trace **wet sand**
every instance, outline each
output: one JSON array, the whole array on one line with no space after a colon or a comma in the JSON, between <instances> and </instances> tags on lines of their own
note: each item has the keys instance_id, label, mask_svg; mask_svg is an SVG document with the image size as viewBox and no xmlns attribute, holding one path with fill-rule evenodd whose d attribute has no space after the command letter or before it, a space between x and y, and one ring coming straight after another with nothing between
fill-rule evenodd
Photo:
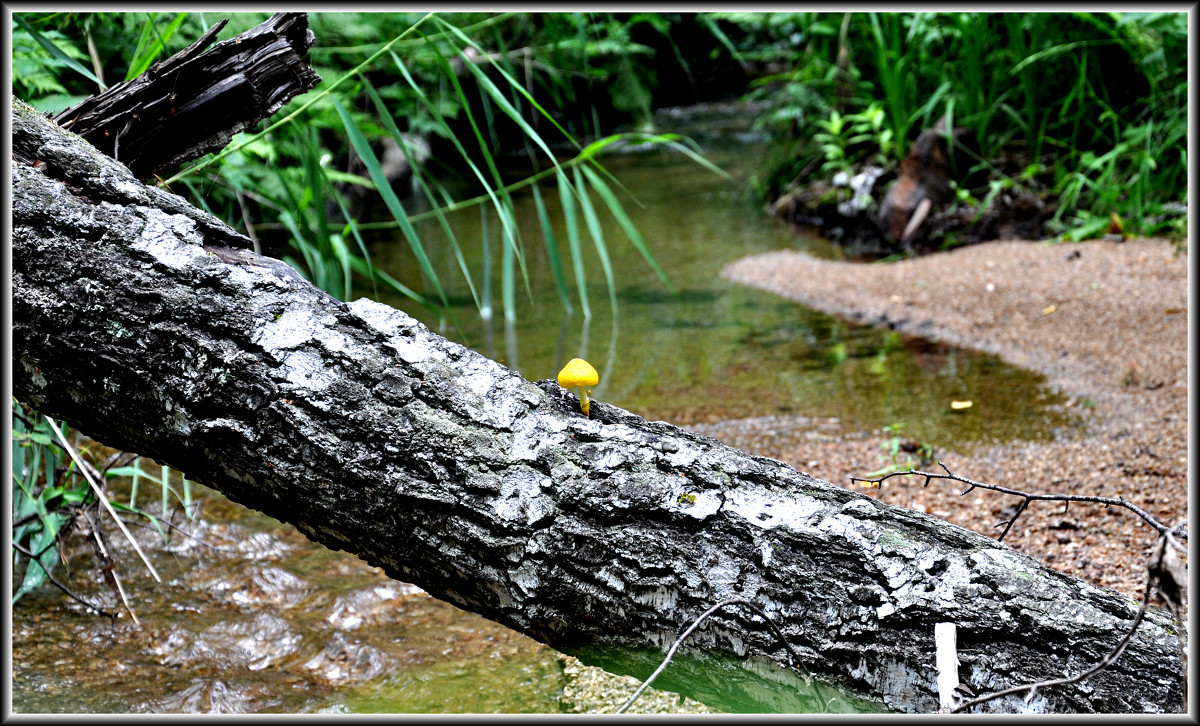
<instances>
[{"instance_id":1,"label":"wet sand","mask_svg":"<svg viewBox=\"0 0 1200 726\"><path fill-rule=\"evenodd\" d=\"M940 457L957 475L1030 492L1124 496L1170 525L1188 516L1188 260L1166 240L1062 244L999 241L892 263L862 264L817 259L797 250L754 255L726 266L722 276L839 316L996 354L1009 362L1045 374L1050 385L1064 393L1085 419L1084 432L1049 443L1017 443L975 447L965 454L945 453ZM936 481L923 489L920 477L892 478L879 490L848 481L890 463L881 446L887 437L880 431L849 435L798 435L811 421L776 417L762 420L698 425L692 427L742 449L774 457L812 475L990 534L1019 498L978 490L961 497L962 486ZM1004 541L1061 571L1139 597L1145 576L1144 565L1156 532L1128 510L1077 503L1064 512L1061 503L1035 502L1018 520ZM794 443L778 450L762 451L763 433L783 434Z\"/></svg>"}]
</instances>

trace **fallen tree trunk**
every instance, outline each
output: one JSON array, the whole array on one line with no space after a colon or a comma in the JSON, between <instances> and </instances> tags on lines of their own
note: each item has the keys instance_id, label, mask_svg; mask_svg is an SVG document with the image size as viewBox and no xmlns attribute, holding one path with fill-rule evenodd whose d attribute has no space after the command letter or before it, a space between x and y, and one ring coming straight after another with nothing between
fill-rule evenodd
<instances>
[{"instance_id":1,"label":"fallen tree trunk","mask_svg":"<svg viewBox=\"0 0 1200 726\"><path fill-rule=\"evenodd\" d=\"M644 678L686 622L721 599L743 597L768 612L818 679L865 692L897 711L937 711L933 631L938 622L956 622L963 681L978 693L1086 669L1118 642L1138 608L1127 597L1050 570L994 540L914 511L897 508L686 431L594 401L586 419L574 397L550 381L533 382L436 334L400 311L366 300L345 304L314 288L281 262L252 254L239 234L161 190L139 185L128 171L16 101L13 111L13 386L17 398L111 446L154 458L300 530L318 542L357 554L392 576L584 659ZM718 705L741 691L778 708L822 706L798 691L783 648L760 619L727 609L693 636L694 653L724 654L667 670L658 684ZM982 706L992 712L1157 712L1178 710L1183 677L1169 620L1154 613L1116 664L1082 685L1039 691L1028 704L1014 696Z\"/></svg>"}]
</instances>

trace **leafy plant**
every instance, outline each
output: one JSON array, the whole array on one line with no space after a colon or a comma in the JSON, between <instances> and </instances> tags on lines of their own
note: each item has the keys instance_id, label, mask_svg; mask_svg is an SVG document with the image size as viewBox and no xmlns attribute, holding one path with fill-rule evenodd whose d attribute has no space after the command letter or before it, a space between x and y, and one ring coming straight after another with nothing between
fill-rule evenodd
<instances>
[{"instance_id":1,"label":"leafy plant","mask_svg":"<svg viewBox=\"0 0 1200 726\"><path fill-rule=\"evenodd\" d=\"M849 171L854 164L864 158L872 149L871 158L872 163L885 163L889 159L893 144L892 129L885 126L886 115L880 105L874 103L861 113L842 115L836 110L832 111L828 119L815 121L821 131L813 136L813 140L821 151L825 160L821 167L822 171Z\"/></svg>"},{"instance_id":2,"label":"leafy plant","mask_svg":"<svg viewBox=\"0 0 1200 726\"><path fill-rule=\"evenodd\" d=\"M854 110L879 105L899 158L916 135L946 115L951 126L971 129L979 154L975 170L987 171L985 185L1032 167L1039 169L1038 188L1050 190L1058 202L1051 228L1075 236L1099 229L1099 220L1116 210L1137 234L1186 234L1186 96L1187 90L1186 13L922 13L786 14L796 37L805 39L805 49L785 54L794 70L759 79L747 97L771 102L760 122L780 140L790 158L776 163L784 172L765 171L764 192L774 196L795 178L825 165L825 172L845 169L849 131L845 120ZM771 22L738 14L724 14L753 37L771 36ZM839 99L834 91L839 72L853 77L854 99ZM833 30L838 17L844 19L844 33ZM838 70L839 57L849 66Z\"/></svg>"},{"instance_id":3,"label":"leafy plant","mask_svg":"<svg viewBox=\"0 0 1200 726\"><path fill-rule=\"evenodd\" d=\"M95 78L80 62L87 58L87 54L74 45L63 33L54 30L38 31L18 15L14 15L11 46L13 90L15 95L32 100L35 108L46 113L56 112L67 108L82 100L87 94L71 93L59 78L67 71Z\"/></svg>"},{"instance_id":4,"label":"leafy plant","mask_svg":"<svg viewBox=\"0 0 1200 726\"><path fill-rule=\"evenodd\" d=\"M466 210L490 210L499 221L502 308L507 320L516 317L515 299L532 250L517 219L511 194L531 186L540 209L538 229L565 308L574 308L556 236L547 221L539 182L555 182L566 219L567 253L584 317L590 316L582 242L589 238L600 260L612 307L616 306L615 280L599 218L606 212L669 289L669 282L619 201L620 184L597 162L604 152L617 146L656 145L684 154L718 174L689 141L673 135L625 133L583 143L565 128L573 122L544 106L546 94L563 101L579 99L579 77L623 82L633 110L648 111L650 101L633 86L651 83L649 65L631 63L629 53L648 55L632 40L629 29L642 21L669 33L657 17L570 16L573 32L540 45L511 49L511 42L537 42L540 30L527 14L392 14L312 16L322 35L357 45L312 49L325 81L315 92L289 103L273 121L159 183L188 194L196 204L242 228L262 246L275 251L316 285L345 300L359 284L392 288L455 325L444 276L416 225L424 220L436 220L481 316L491 316L490 274L477 281L464 261L463 247L447 217ZM148 15L31 14L16 18L30 70L18 91L41 101L101 80L81 64L80 44L97 46L93 64L111 75L131 77L208 26L203 14ZM101 502L46 430L46 420L14 403L14 512L14 542L24 578L18 597L46 581L76 513ZM157 480L162 492L161 512L166 512L172 492L191 511L190 484L173 489L167 468L155 478L135 457L130 463L98 467L105 476L128 475L133 481L130 502L111 506L146 519L161 530L161 521L137 504L139 483ZM417 279L395 277L373 264L370 247L379 237L399 233L416 263ZM395 188L378 149L392 142L405 156L422 213ZM516 129L535 171L515 183L507 177L500 160L509 147L504 135ZM465 171L475 187L466 199L455 198L443 183L450 170L447 159ZM416 141L424 136L449 149L443 157L416 152ZM362 191L387 216L363 221ZM266 15L234 16L230 32L252 27ZM141 31L112 34L93 44L93 27ZM565 28L556 17L543 26L557 32ZM583 120L582 127L598 130L595 114ZM113 45L111 41L136 38L136 47Z\"/></svg>"},{"instance_id":5,"label":"leafy plant","mask_svg":"<svg viewBox=\"0 0 1200 726\"><path fill-rule=\"evenodd\" d=\"M60 559L58 545L60 537L72 519L68 509L81 505L90 494L86 483L63 484L57 474L61 461L61 450L53 444L53 435L49 430L49 423L35 414L26 419L20 404L13 400L12 464L13 500L12 519L13 563L14 573L24 573L13 595L14 603L24 595L45 583Z\"/></svg>"},{"instance_id":6,"label":"leafy plant","mask_svg":"<svg viewBox=\"0 0 1200 726\"><path fill-rule=\"evenodd\" d=\"M902 437L901 432L905 425L902 421L883 427L883 432L889 436L881 445L890 462L886 466L863 476L870 477L877 477L894 472L923 467L935 460L935 452L933 447L926 443L920 443L913 439Z\"/></svg>"},{"instance_id":7,"label":"leafy plant","mask_svg":"<svg viewBox=\"0 0 1200 726\"><path fill-rule=\"evenodd\" d=\"M118 454L106 462L94 464L101 479L131 476L132 486L128 504L98 498L99 493L78 468L86 455L66 450L69 430L12 399L12 469L12 540L14 573L19 573L20 585L14 590L13 602L48 582L55 582L52 573L63 558L63 547L77 517L85 513L93 513L103 504L114 516L117 511L146 519L166 541L167 537L160 518L137 505L139 482L144 479L158 485L161 493L161 514L165 515L170 509L169 496L175 494L189 519L195 512L190 483L184 477L178 490L170 484L170 469L162 466L160 478L145 472L141 458ZM122 458L126 463L117 465Z\"/></svg>"}]
</instances>

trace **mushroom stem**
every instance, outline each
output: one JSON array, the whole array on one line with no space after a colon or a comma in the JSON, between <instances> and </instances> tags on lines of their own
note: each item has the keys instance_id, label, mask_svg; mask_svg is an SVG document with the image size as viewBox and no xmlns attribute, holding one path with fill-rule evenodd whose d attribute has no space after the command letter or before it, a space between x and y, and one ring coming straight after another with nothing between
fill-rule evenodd
<instances>
[{"instance_id":1,"label":"mushroom stem","mask_svg":"<svg viewBox=\"0 0 1200 726\"><path fill-rule=\"evenodd\" d=\"M582 386L578 386L576 389L580 398L581 408L582 411L585 415L590 417L589 409L590 400L586 388Z\"/></svg>"}]
</instances>

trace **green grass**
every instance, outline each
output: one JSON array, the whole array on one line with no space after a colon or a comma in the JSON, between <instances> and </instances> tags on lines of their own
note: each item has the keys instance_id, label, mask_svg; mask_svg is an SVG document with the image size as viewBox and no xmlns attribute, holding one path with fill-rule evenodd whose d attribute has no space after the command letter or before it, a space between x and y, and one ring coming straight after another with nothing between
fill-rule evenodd
<instances>
[{"instance_id":1,"label":"green grass","mask_svg":"<svg viewBox=\"0 0 1200 726\"><path fill-rule=\"evenodd\" d=\"M898 161L917 134L947 114L955 125L971 128L981 152L975 163L991 181L1007 175L1014 182L1051 190L1056 208L1051 229L1073 238L1095 233L1112 212L1120 214L1132 234L1186 237L1187 13L1076 13L852 13L846 37L856 81L853 105L862 110L875 104L883 108L892 137L891 160ZM758 97L773 97L776 103L763 118L792 120L790 124L768 123L789 151L777 168L764 171L765 193L775 195L799 173L812 174L812 158L826 161L826 170L847 166L845 136L838 133L847 113L836 109L830 80L839 45L832 29L842 14L795 14L787 31L811 37L810 49L784 52L796 70L770 79L754 90ZM1001 168L1003 158L1018 159L1038 173L1022 178L1019 169ZM733 18L756 32L765 32L755 19ZM801 103L794 89L801 83L809 89ZM984 188L968 191L982 197Z\"/></svg>"}]
</instances>

